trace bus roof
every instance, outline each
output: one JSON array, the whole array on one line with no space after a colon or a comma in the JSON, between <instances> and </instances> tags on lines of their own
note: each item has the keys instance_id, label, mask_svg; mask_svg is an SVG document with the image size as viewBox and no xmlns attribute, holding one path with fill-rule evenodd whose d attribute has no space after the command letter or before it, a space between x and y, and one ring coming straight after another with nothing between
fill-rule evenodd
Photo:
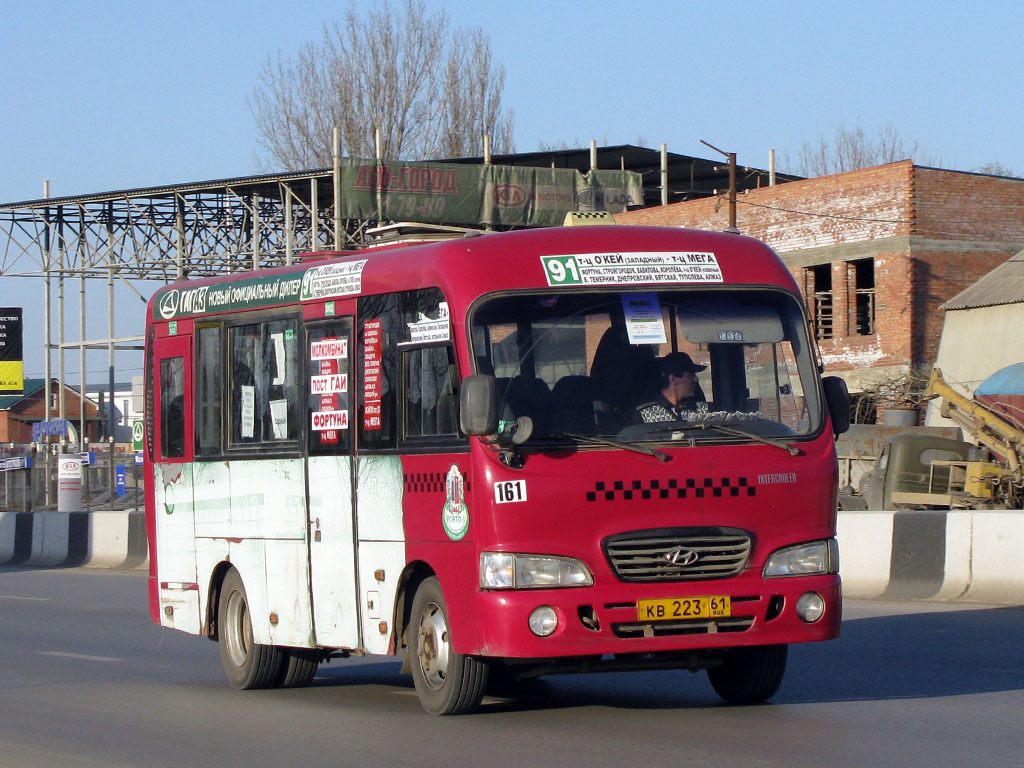
<instances>
[{"instance_id":1,"label":"bus roof","mask_svg":"<svg viewBox=\"0 0 1024 768\"><path fill-rule=\"evenodd\" d=\"M178 280L158 290L150 301L150 318L155 321L201 316L230 311L345 298L433 286L444 288L453 303L452 313L462 313L476 297L493 291L535 288L600 286L636 290L647 286L721 284L773 285L797 292L796 282L777 255L761 241L737 235L675 228L619 226L583 226L471 235L442 242L388 245L349 252L321 252L305 255L299 264L200 280Z\"/></svg>"}]
</instances>

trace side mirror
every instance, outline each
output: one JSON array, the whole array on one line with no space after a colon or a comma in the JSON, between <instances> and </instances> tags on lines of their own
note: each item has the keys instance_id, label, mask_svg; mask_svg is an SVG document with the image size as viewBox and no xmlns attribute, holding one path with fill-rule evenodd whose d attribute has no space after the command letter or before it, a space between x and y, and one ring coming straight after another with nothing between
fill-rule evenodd
<instances>
[{"instance_id":1,"label":"side mirror","mask_svg":"<svg viewBox=\"0 0 1024 768\"><path fill-rule=\"evenodd\" d=\"M834 434L838 435L848 431L850 424L850 400L848 388L844 379L836 376L827 376L822 379L825 399L828 410L830 414Z\"/></svg>"},{"instance_id":2,"label":"side mirror","mask_svg":"<svg viewBox=\"0 0 1024 768\"><path fill-rule=\"evenodd\" d=\"M474 374L466 377L462 382L459 397L460 401L459 422L461 431L467 435L494 435L498 428L497 405L497 389L495 377L485 374Z\"/></svg>"}]
</instances>

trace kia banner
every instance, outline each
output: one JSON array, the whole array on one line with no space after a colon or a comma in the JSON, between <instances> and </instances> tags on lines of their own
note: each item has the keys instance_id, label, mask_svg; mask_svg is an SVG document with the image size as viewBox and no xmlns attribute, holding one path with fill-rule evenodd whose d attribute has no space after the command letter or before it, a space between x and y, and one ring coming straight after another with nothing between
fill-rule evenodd
<instances>
[{"instance_id":1,"label":"kia banner","mask_svg":"<svg viewBox=\"0 0 1024 768\"><path fill-rule=\"evenodd\" d=\"M574 169L365 160L347 159L342 169L342 218L421 222L474 227L489 225L560 226L567 212L598 211L619 213L644 203L641 174L629 171L597 170L582 174Z\"/></svg>"}]
</instances>

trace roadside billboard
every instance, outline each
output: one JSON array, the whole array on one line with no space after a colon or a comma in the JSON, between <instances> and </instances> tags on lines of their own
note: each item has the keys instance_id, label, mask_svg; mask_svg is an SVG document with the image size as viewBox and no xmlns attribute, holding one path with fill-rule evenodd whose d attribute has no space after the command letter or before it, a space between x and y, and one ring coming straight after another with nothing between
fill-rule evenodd
<instances>
[{"instance_id":1,"label":"roadside billboard","mask_svg":"<svg viewBox=\"0 0 1024 768\"><path fill-rule=\"evenodd\" d=\"M0 395L13 394L19 394L24 391L22 329L22 308L0 308Z\"/></svg>"}]
</instances>

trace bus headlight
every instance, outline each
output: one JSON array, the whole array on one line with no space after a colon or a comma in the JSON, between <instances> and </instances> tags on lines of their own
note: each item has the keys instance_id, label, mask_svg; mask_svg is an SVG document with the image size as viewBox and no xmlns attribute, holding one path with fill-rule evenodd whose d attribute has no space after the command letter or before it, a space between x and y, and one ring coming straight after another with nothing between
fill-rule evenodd
<instances>
[{"instance_id":1,"label":"bus headlight","mask_svg":"<svg viewBox=\"0 0 1024 768\"><path fill-rule=\"evenodd\" d=\"M486 589L556 588L593 585L593 579L587 567L577 559L566 557L495 552L483 552L480 559L480 587Z\"/></svg>"},{"instance_id":2,"label":"bus headlight","mask_svg":"<svg viewBox=\"0 0 1024 768\"><path fill-rule=\"evenodd\" d=\"M834 539L828 539L777 550L770 555L763 569L763 578L785 576L835 574L839 572L839 559L838 542Z\"/></svg>"}]
</instances>

